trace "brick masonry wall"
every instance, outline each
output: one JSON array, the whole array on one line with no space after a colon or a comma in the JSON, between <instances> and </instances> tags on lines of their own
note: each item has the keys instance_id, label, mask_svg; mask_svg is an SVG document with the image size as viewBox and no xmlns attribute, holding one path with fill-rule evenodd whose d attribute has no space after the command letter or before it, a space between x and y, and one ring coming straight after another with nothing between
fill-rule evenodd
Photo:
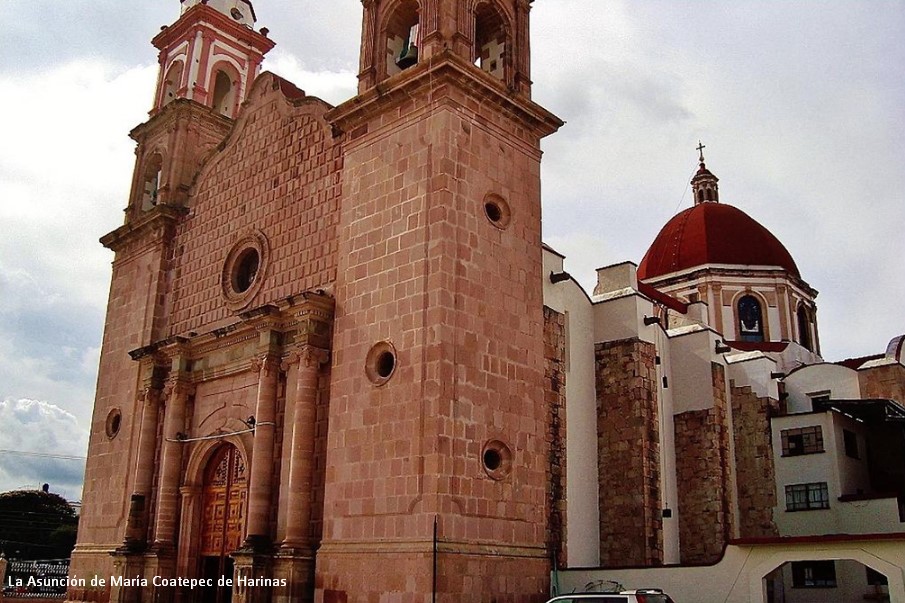
<instances>
[{"instance_id":1,"label":"brick masonry wall","mask_svg":"<svg viewBox=\"0 0 905 603\"><path fill-rule=\"evenodd\" d=\"M770 417L779 408L779 401L768 398L762 398L753 393L750 387L737 387L731 385L731 400L739 517L739 537L744 538L778 536L779 532L773 520L773 509L776 504L775 471L772 443Z\"/></svg>"},{"instance_id":2,"label":"brick masonry wall","mask_svg":"<svg viewBox=\"0 0 905 603\"><path fill-rule=\"evenodd\" d=\"M550 512L548 526L548 546L559 568L568 565L567 549L566 494L566 465L567 461L565 436L566 432L565 391L565 316L545 306L544 311L544 319L545 401L550 415L549 420L548 438L550 447L550 460L548 468L549 500Z\"/></svg>"},{"instance_id":3,"label":"brick masonry wall","mask_svg":"<svg viewBox=\"0 0 905 603\"><path fill-rule=\"evenodd\" d=\"M601 548L601 565L610 566L657 565L662 563L663 555L660 478L660 441L655 356L655 346L651 343L630 339L595 345L598 424Z\"/></svg>"},{"instance_id":4,"label":"brick masonry wall","mask_svg":"<svg viewBox=\"0 0 905 603\"><path fill-rule=\"evenodd\" d=\"M180 225L175 250L171 333L181 335L191 331L203 332L207 326L232 320L235 312L224 303L221 284L227 254L242 236L259 229L268 240L271 255L257 276L264 282L245 308L258 307L311 289L331 288L336 276L337 228L339 212L341 152L323 115L331 107L317 99L288 100L280 91L273 76L268 74L257 81L249 103L221 151L208 162L199 175L190 201L191 213Z\"/></svg>"},{"instance_id":5,"label":"brick masonry wall","mask_svg":"<svg viewBox=\"0 0 905 603\"><path fill-rule=\"evenodd\" d=\"M678 497L680 544L680 559L682 563L709 563L719 560L732 531L733 519L731 507L729 437L725 376L724 367L714 363L712 369L713 406L707 409L683 412L674 416Z\"/></svg>"}]
</instances>

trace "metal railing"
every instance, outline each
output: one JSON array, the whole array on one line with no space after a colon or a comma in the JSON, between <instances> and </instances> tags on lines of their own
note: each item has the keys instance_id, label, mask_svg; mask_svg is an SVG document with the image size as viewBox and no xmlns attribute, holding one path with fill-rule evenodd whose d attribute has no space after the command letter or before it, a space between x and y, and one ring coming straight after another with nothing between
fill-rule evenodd
<instances>
[{"instance_id":1,"label":"metal railing","mask_svg":"<svg viewBox=\"0 0 905 603\"><path fill-rule=\"evenodd\" d=\"M53 560L7 560L2 592L4 598L42 599L53 598L64 599L66 593L70 559L55 559Z\"/></svg>"}]
</instances>

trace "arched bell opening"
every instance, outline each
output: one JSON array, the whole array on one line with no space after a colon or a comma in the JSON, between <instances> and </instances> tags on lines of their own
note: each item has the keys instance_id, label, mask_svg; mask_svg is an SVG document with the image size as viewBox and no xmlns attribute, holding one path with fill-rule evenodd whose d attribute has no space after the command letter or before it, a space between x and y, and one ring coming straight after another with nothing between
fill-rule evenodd
<instances>
[{"instance_id":1,"label":"arched bell opening","mask_svg":"<svg viewBox=\"0 0 905 603\"><path fill-rule=\"evenodd\" d=\"M481 2L476 7L474 15L475 19L474 52L473 60L475 65L484 71L503 81L508 81L510 48L510 41L509 28L505 18L493 2Z\"/></svg>"},{"instance_id":2,"label":"arched bell opening","mask_svg":"<svg viewBox=\"0 0 905 603\"><path fill-rule=\"evenodd\" d=\"M238 72L230 65L221 62L213 71L212 80L213 93L211 106L218 113L227 117L234 118L237 111L239 86L240 80Z\"/></svg>"},{"instance_id":3,"label":"arched bell opening","mask_svg":"<svg viewBox=\"0 0 905 603\"><path fill-rule=\"evenodd\" d=\"M184 70L184 65L182 61L174 61L167 72L163 84L160 102L161 107L165 106L177 98L179 89L180 89Z\"/></svg>"},{"instance_id":4,"label":"arched bell opening","mask_svg":"<svg viewBox=\"0 0 905 603\"><path fill-rule=\"evenodd\" d=\"M421 42L420 33L420 8L418 2L414 0L405 0L397 5L387 20L385 30L385 71L388 78L418 63Z\"/></svg>"},{"instance_id":5,"label":"arched bell opening","mask_svg":"<svg viewBox=\"0 0 905 603\"><path fill-rule=\"evenodd\" d=\"M159 198L159 189L161 185L161 179L163 159L161 153L154 153L146 163L143 172L141 198L140 207L141 211L148 211L158 204Z\"/></svg>"}]
</instances>

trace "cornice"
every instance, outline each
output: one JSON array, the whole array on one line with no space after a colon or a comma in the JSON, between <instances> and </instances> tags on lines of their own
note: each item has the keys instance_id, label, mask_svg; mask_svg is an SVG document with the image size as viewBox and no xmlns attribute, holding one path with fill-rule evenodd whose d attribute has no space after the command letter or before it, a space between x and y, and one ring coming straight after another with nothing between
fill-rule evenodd
<instances>
[{"instance_id":1,"label":"cornice","mask_svg":"<svg viewBox=\"0 0 905 603\"><path fill-rule=\"evenodd\" d=\"M225 15L214 9L203 4L198 4L187 11L172 25L163 27L160 33L152 39L152 44L160 50L164 50L168 44L190 32L194 27L203 26L219 29L225 33L232 36L242 44L246 44L262 55L267 53L276 45L274 41L253 29L235 22Z\"/></svg>"},{"instance_id":2,"label":"cornice","mask_svg":"<svg viewBox=\"0 0 905 603\"><path fill-rule=\"evenodd\" d=\"M100 240L101 244L117 253L123 251L127 246L148 236L160 236L161 232L174 225L181 217L187 213L187 209L168 205L161 204L142 214L138 218L127 223L104 236Z\"/></svg>"},{"instance_id":3,"label":"cornice","mask_svg":"<svg viewBox=\"0 0 905 603\"><path fill-rule=\"evenodd\" d=\"M479 70L447 49L442 53L412 67L380 83L328 112L325 117L338 132L352 132L393 107L418 96L431 96L434 91L443 86L451 84L473 96L480 97L481 105L495 105L506 114L527 125L539 139L557 131L564 122L526 96L508 88L499 80Z\"/></svg>"},{"instance_id":4,"label":"cornice","mask_svg":"<svg viewBox=\"0 0 905 603\"><path fill-rule=\"evenodd\" d=\"M782 267L756 266L745 268L734 266L706 265L694 268L687 271L671 273L667 275L645 280L646 283L657 288L668 287L679 285L684 286L691 286L696 280L707 277L767 278L779 281L784 281L813 298L817 297L819 292L802 279L791 274Z\"/></svg>"},{"instance_id":5,"label":"cornice","mask_svg":"<svg viewBox=\"0 0 905 603\"><path fill-rule=\"evenodd\" d=\"M178 98L155 111L151 111L151 116L148 120L132 129L129 134L132 139L141 144L145 138L153 135L159 131L168 129L182 119L198 120L205 125L209 126L218 131L224 136L232 127L234 120L218 113L211 108L192 99Z\"/></svg>"},{"instance_id":6,"label":"cornice","mask_svg":"<svg viewBox=\"0 0 905 603\"><path fill-rule=\"evenodd\" d=\"M160 365L178 359L183 360L187 366L229 348L236 348L252 345L241 357L229 357L226 361L194 371L190 368L186 369L193 381L198 382L247 371L249 359L266 355L276 359L287 357L307 347L328 351L334 304L334 299L323 292L307 292L284 299L279 303L262 306L241 314L236 322L212 330L204 334L191 333L187 336L174 336L128 352L133 360L147 362L152 359ZM260 345L262 331L269 331L279 334L265 350ZM322 327L310 326L305 322L321 323ZM281 337L288 334L295 334L295 337Z\"/></svg>"}]
</instances>

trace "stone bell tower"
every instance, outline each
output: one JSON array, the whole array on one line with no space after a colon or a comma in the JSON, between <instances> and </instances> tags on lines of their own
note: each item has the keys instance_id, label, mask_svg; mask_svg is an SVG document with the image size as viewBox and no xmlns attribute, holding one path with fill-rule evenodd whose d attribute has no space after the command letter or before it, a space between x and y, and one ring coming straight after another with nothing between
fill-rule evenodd
<instances>
[{"instance_id":1,"label":"stone bell tower","mask_svg":"<svg viewBox=\"0 0 905 603\"><path fill-rule=\"evenodd\" d=\"M171 26L164 26L152 42L159 51L160 68L150 119L130 132L138 144L132 196L126 218L137 219L158 204L176 206L184 205L192 179L209 153L227 134L254 79L259 74L264 55L275 46L268 37L266 28L255 31L255 13L250 0L182 0L181 17Z\"/></svg>"},{"instance_id":2,"label":"stone bell tower","mask_svg":"<svg viewBox=\"0 0 905 603\"><path fill-rule=\"evenodd\" d=\"M326 115L344 144L343 187L332 380L323 542L318 554L316 600L327 602L383 600L393 595L416 601L534 601L548 592L547 517L548 414L543 401L543 332L541 273L540 140L559 128L563 122L530 100L528 0L365 0L359 95Z\"/></svg>"},{"instance_id":3,"label":"stone bell tower","mask_svg":"<svg viewBox=\"0 0 905 603\"><path fill-rule=\"evenodd\" d=\"M85 478L85 506L71 568L74 575L139 575L148 555L157 568L149 574L169 575L173 570L173 513L156 501L154 455L166 392L175 391L174 400L187 400L182 382L163 383L162 359L150 356L133 359L129 353L169 337L172 299L172 262L176 232L185 215L190 186L198 169L231 130L239 107L265 55L273 46L265 31L254 31L254 11L249 0L182 0L182 16L172 25L163 27L152 43L159 49L160 71L150 118L130 133L137 143L135 169L124 224L100 239L115 255ZM114 589L110 596L115 601L133 600L137 593ZM154 523L150 510L153 506L168 519ZM89 596L75 592L73 598ZM111 545L119 546L111 556Z\"/></svg>"}]
</instances>

